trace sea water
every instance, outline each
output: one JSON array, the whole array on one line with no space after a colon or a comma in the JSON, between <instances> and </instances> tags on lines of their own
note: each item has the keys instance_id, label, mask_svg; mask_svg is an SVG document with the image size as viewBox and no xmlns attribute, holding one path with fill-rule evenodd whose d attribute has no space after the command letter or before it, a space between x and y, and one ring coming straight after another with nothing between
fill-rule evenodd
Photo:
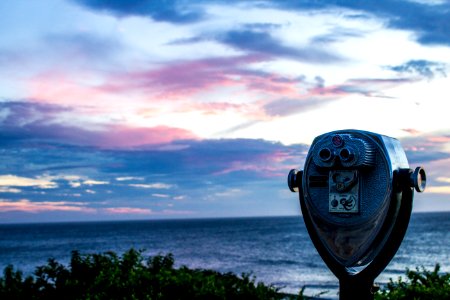
<instances>
[{"instance_id":1,"label":"sea water","mask_svg":"<svg viewBox=\"0 0 450 300\"><path fill-rule=\"evenodd\" d=\"M305 285L305 295L313 295L327 291L321 298L337 298L338 281L327 268L313 246L303 223L302 217L273 217L175 220L162 220L29 224L8 224L0 225L0 267L2 271L8 264L12 264L26 274L32 274L36 267L45 264L50 256L62 263L68 263L72 250L77 250L84 254L111 251L121 254L130 248L141 249L145 256L172 253L175 259L176 266L186 265L191 268L204 268L239 274L251 272L257 280L280 287L284 292L297 293ZM382 284L388 282L389 278L396 279L405 273L406 268L413 269L419 265L431 269L440 262L442 271L450 273L450 211L442 213L421 213L413 214L405 239L395 257L376 281Z\"/></svg>"}]
</instances>

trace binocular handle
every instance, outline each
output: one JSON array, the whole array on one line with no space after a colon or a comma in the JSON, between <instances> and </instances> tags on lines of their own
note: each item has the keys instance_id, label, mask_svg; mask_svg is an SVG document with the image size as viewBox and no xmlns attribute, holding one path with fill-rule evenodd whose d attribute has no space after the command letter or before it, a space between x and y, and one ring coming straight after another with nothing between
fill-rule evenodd
<instances>
[{"instance_id":1,"label":"binocular handle","mask_svg":"<svg viewBox=\"0 0 450 300\"><path fill-rule=\"evenodd\" d=\"M288 186L291 192L299 192L300 187L298 179L301 177L303 172L296 169L291 169L288 175L287 182L288 180Z\"/></svg>"},{"instance_id":2,"label":"binocular handle","mask_svg":"<svg viewBox=\"0 0 450 300\"><path fill-rule=\"evenodd\" d=\"M400 178L399 182L401 186L407 186L411 188L414 188L417 192L421 192L420 193L424 191L426 186L426 174L424 168L420 166L416 167L414 171L411 169L400 169L399 172Z\"/></svg>"},{"instance_id":3,"label":"binocular handle","mask_svg":"<svg viewBox=\"0 0 450 300\"><path fill-rule=\"evenodd\" d=\"M415 171L410 175L410 181L411 187L414 187L417 192L422 192L425 190L426 184L426 174L424 169L423 168L419 166L420 167L416 167Z\"/></svg>"}]
</instances>

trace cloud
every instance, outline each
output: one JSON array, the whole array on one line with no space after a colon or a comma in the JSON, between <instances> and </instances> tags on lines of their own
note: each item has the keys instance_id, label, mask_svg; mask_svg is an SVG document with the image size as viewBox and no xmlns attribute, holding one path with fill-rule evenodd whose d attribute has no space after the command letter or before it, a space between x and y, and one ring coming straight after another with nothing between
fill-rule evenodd
<instances>
[{"instance_id":1,"label":"cloud","mask_svg":"<svg viewBox=\"0 0 450 300\"><path fill-rule=\"evenodd\" d=\"M428 193L430 196L437 195L443 195L442 200L447 200L450 193L450 169L448 168L450 161L450 155L448 155L441 159L432 160L426 161L420 164L424 167L427 177L426 187L424 195L426 196ZM414 167L414 165L411 166Z\"/></svg>"},{"instance_id":2,"label":"cloud","mask_svg":"<svg viewBox=\"0 0 450 300\"><path fill-rule=\"evenodd\" d=\"M313 98L299 99L294 99L284 98L272 101L264 105L263 109L267 115L272 116L287 116L295 114L301 112L305 112L314 109L331 101L331 99L317 97Z\"/></svg>"},{"instance_id":3,"label":"cloud","mask_svg":"<svg viewBox=\"0 0 450 300\"><path fill-rule=\"evenodd\" d=\"M330 44L343 41L349 38L358 38L363 37L365 33L364 31L353 28L350 29L341 27L337 27L333 28L331 32L325 34L314 36L311 40L311 45L319 45L331 47Z\"/></svg>"},{"instance_id":4,"label":"cloud","mask_svg":"<svg viewBox=\"0 0 450 300\"><path fill-rule=\"evenodd\" d=\"M446 74L447 66L443 63L441 63L424 60L411 60L401 65L393 66L388 68L392 70L401 74L405 74L416 75L429 79L433 79L434 77L439 76L445 77L448 75Z\"/></svg>"},{"instance_id":5,"label":"cloud","mask_svg":"<svg viewBox=\"0 0 450 300\"><path fill-rule=\"evenodd\" d=\"M72 111L72 108L56 105L43 103L31 103L25 100L22 101L0 101L0 110L2 118L0 120L3 128L4 127L23 126L32 123L45 120L51 118L55 118L58 114L67 112Z\"/></svg>"},{"instance_id":6,"label":"cloud","mask_svg":"<svg viewBox=\"0 0 450 300\"><path fill-rule=\"evenodd\" d=\"M164 194L155 193L151 195L154 197L159 198L163 198L165 199L170 198L170 195Z\"/></svg>"},{"instance_id":7,"label":"cloud","mask_svg":"<svg viewBox=\"0 0 450 300\"><path fill-rule=\"evenodd\" d=\"M110 214L125 215L145 215L162 216L187 215L191 215L195 213L194 211L188 210L167 210L167 209L159 211L155 211L151 209L146 208L128 207L109 207L111 208L106 208L99 210L102 213Z\"/></svg>"},{"instance_id":8,"label":"cloud","mask_svg":"<svg viewBox=\"0 0 450 300\"><path fill-rule=\"evenodd\" d=\"M133 72L112 74L108 84L104 84L98 87L99 90L110 93L127 93L131 91L138 91L153 95L155 100L159 98L170 99L184 98L188 96L208 89L212 87L234 85L241 84L232 76L246 75L245 66L249 64L264 61L266 57L259 55L241 55L243 56L208 58L196 60L178 61L164 65L159 68Z\"/></svg>"},{"instance_id":9,"label":"cloud","mask_svg":"<svg viewBox=\"0 0 450 300\"><path fill-rule=\"evenodd\" d=\"M417 133L413 136L402 138L401 141L403 147L407 155L410 164L417 164L415 163L423 164L427 163L427 164L446 159L450 158L450 154L446 148L450 142L450 136L447 134L443 134L439 132L433 132L429 133Z\"/></svg>"},{"instance_id":10,"label":"cloud","mask_svg":"<svg viewBox=\"0 0 450 300\"><path fill-rule=\"evenodd\" d=\"M196 22L204 18L204 13L200 7L196 5L188 5L183 1L159 1L133 0L129 1L113 0L109 1L95 0L73 0L78 3L95 10L107 12L120 17L134 16L149 17L156 21L160 21L183 24L186 23Z\"/></svg>"},{"instance_id":11,"label":"cloud","mask_svg":"<svg viewBox=\"0 0 450 300\"><path fill-rule=\"evenodd\" d=\"M323 64L342 61L343 58L329 52L316 48L311 47L307 48L283 46L281 41L273 38L269 33L265 32L249 30L235 30L233 31L229 31L217 39L221 42L237 49L265 55L269 57L282 57L305 62Z\"/></svg>"},{"instance_id":12,"label":"cloud","mask_svg":"<svg viewBox=\"0 0 450 300\"><path fill-rule=\"evenodd\" d=\"M450 26L449 12L445 4L433 5L408 1L398 1L393 3L387 0L372 2L348 1L344 0L332 1L318 0L320 1L262 1L257 4L261 6L272 7L282 10L298 10L329 11L344 8L355 12L345 17L350 18L367 18L372 15L384 20L388 27L414 31L419 42L427 44L450 44L450 35L446 29ZM153 3L142 0L134 0L130 2L90 0L79 0L75 2L91 9L106 12L119 17L134 16L148 17L154 20L181 24L197 22L206 19L208 6L218 4L225 4L221 0L202 2L194 4L182 1L168 1ZM225 43L246 51L252 51L256 48L265 47L267 52L275 54L320 62L317 57L334 60L339 57L322 51L316 55L294 48L281 46L268 35L260 32L277 28L279 24L261 23L246 24L243 31L231 31L220 39ZM341 37L353 36L357 35L358 31L350 31L337 27L333 35L319 36L312 40L316 43L332 42ZM240 1L227 1L226 5L239 5Z\"/></svg>"},{"instance_id":13,"label":"cloud","mask_svg":"<svg viewBox=\"0 0 450 300\"><path fill-rule=\"evenodd\" d=\"M282 116L282 117L317 109L326 104L352 94L361 95L369 97L389 98L389 95L384 95L382 91L389 88L412 82L413 80L405 78L360 78L350 79L343 83L329 86L325 85L325 81L320 77L316 77L314 86L307 89L304 93L296 95L298 97L286 98L281 98L268 101L261 108L267 116L273 117Z\"/></svg>"},{"instance_id":14,"label":"cloud","mask_svg":"<svg viewBox=\"0 0 450 300\"><path fill-rule=\"evenodd\" d=\"M353 78L355 79L350 79L345 82L344 83L330 86L326 86L320 85L310 90L311 95L322 96L342 97L343 96L353 94L357 94L362 95L368 97L374 97L389 98L389 96L384 95L382 92L383 90L404 84L414 82L414 79L404 78Z\"/></svg>"},{"instance_id":15,"label":"cloud","mask_svg":"<svg viewBox=\"0 0 450 300\"><path fill-rule=\"evenodd\" d=\"M196 138L196 136L187 130L176 128L172 128L165 126L158 126L150 128L134 128L117 125L106 125L103 130L90 130L78 128L74 126L57 124L47 124L36 122L19 127L0 128L0 136L9 139L23 139L32 140L34 139L60 142L68 144L87 146L93 146L101 148L123 148L134 147L149 144L165 144L175 140L182 139Z\"/></svg>"},{"instance_id":16,"label":"cloud","mask_svg":"<svg viewBox=\"0 0 450 300\"><path fill-rule=\"evenodd\" d=\"M450 184L450 177L439 177L435 179L437 180L435 181L439 182L448 183Z\"/></svg>"},{"instance_id":17,"label":"cloud","mask_svg":"<svg viewBox=\"0 0 450 300\"><path fill-rule=\"evenodd\" d=\"M107 181L101 181L95 180L89 179L91 180L87 180L83 181L83 184L91 186L96 185L106 185L110 183Z\"/></svg>"},{"instance_id":18,"label":"cloud","mask_svg":"<svg viewBox=\"0 0 450 300\"><path fill-rule=\"evenodd\" d=\"M247 198L254 197L263 201L257 191L268 191L275 186L279 189L285 186L287 171L303 165L308 145L288 145L263 140L241 139L219 139L217 140L185 140L172 142L170 150L165 150L157 145L131 149L97 149L49 144L45 148L40 144L27 144L22 141L16 141L4 149L5 161L9 160L9 150L21 163L23 172L39 174L43 171L33 169L37 159L42 167L46 164L64 166L69 161L75 160L82 165L90 165L90 168L81 169L79 173L73 173L74 169L57 168L46 177L48 181L59 184L45 195L38 194L34 189L28 190L24 189L20 194L9 193L3 209L9 211L34 211L41 212L50 211L93 213L99 218L115 215L127 216L138 215L160 216L205 213L210 207L204 202L216 204L218 199L225 199L230 208ZM401 142L407 147L407 154L412 167L417 163L428 165L440 163L438 159L450 157L442 149L446 144L447 139L444 134L427 136L413 136ZM95 191L85 190L77 196L72 196L74 189L68 184L72 182L109 182L109 185L101 184L95 185ZM176 202L177 210L160 210L159 202L181 200ZM434 182L431 179L429 187L447 184L441 180ZM49 197L63 199L56 204L49 205ZM164 191L147 194L146 189L159 188ZM443 188L432 189L433 193L444 192ZM38 156L32 149L38 145ZM419 153L428 153L423 157L418 157ZM115 180L116 178L127 179L122 181ZM23 202L24 197L31 200ZM145 208L138 204L145 203ZM25 150L18 153L16 149ZM140 180L135 183L129 180Z\"/></svg>"},{"instance_id":19,"label":"cloud","mask_svg":"<svg viewBox=\"0 0 450 300\"><path fill-rule=\"evenodd\" d=\"M312 1L297 1L282 0L278 1L259 1L257 5L291 11L296 10L304 12L305 10L316 11L328 11L342 8L354 11L346 18L367 18L371 16L376 16L385 21L387 26L393 28L414 31L418 41L424 44L439 44L450 45L450 32L446 29L450 28L450 13L446 2L429 4L425 2L404 0L393 2L389 0L373 1L352 1L344 0L328 1L324 0ZM221 0L202 2L194 4L182 1L175 1L151 2L143 0L124 1L76 0L76 2L89 8L106 12L120 17L133 16L149 17L154 20L181 24L197 22L203 20L207 17L206 13L208 5L225 4ZM275 47L272 39L262 35L254 34L250 31L230 32L229 37L225 41L232 45L243 44L241 49L250 50L257 48L251 44L269 47L267 51L295 57L303 57L302 51L297 52L288 47ZM257 29L267 29L274 25L261 23L246 28ZM330 36L318 37L317 39L328 42L336 38ZM227 5L240 4L240 1L226 1ZM323 57L334 58L330 54L322 53ZM342 34L348 34L345 30ZM256 38L261 36L262 40Z\"/></svg>"},{"instance_id":20,"label":"cloud","mask_svg":"<svg viewBox=\"0 0 450 300\"><path fill-rule=\"evenodd\" d=\"M390 20L390 25L397 28L406 29L415 31L418 37L418 41L425 44L443 44L450 45L450 33L448 29L450 26L450 12L448 9L448 4L436 5L426 5L419 3L414 3L406 1L392 5L392 1L383 0L383 6L380 12L387 12L393 16Z\"/></svg>"},{"instance_id":21,"label":"cloud","mask_svg":"<svg viewBox=\"0 0 450 300\"><path fill-rule=\"evenodd\" d=\"M139 180L145 180L143 179L145 178L141 177L126 176L122 177L117 177L116 180L119 181L124 181Z\"/></svg>"},{"instance_id":22,"label":"cloud","mask_svg":"<svg viewBox=\"0 0 450 300\"><path fill-rule=\"evenodd\" d=\"M80 187L81 185L81 183L79 182L69 182L69 185L74 188Z\"/></svg>"},{"instance_id":23,"label":"cloud","mask_svg":"<svg viewBox=\"0 0 450 300\"><path fill-rule=\"evenodd\" d=\"M96 67L99 68L108 69L114 66L114 62L120 61L121 57L126 50L125 46L120 42L120 38L115 35L92 33L85 30L81 32L78 31L53 34L48 34L41 39L42 43L40 51L50 53L47 59L47 65L52 65L59 70L63 69L67 72L75 67L75 72L80 72L79 68L83 67L84 70L91 70ZM33 55L30 50L25 48L20 50L27 56Z\"/></svg>"},{"instance_id":24,"label":"cloud","mask_svg":"<svg viewBox=\"0 0 450 300\"><path fill-rule=\"evenodd\" d=\"M83 217L90 218L105 219L115 215L125 217L126 209L105 211L105 208L130 208L149 209L153 212L149 216L191 215L208 216L211 209L205 196L218 197L227 201L224 206L233 206L244 200L244 193L226 196L221 192L231 190L242 190L248 196L274 186L284 186L288 170L302 165L307 149L307 145L296 145L288 146L270 141L245 139L191 140L180 140L171 142L164 147L160 145L148 145L144 147L107 149L67 145L47 141L31 142L23 139L12 141L2 147L2 153L5 163L0 165L0 174L4 174L10 170L20 170L21 174L30 174L26 178L39 178L45 174L48 181L57 184L57 188L42 190L32 187L20 188L22 193L5 193L0 197L12 203L27 199L38 204L21 203L26 207L19 211L31 210L39 211L42 216L47 215L56 218L55 211L66 214L69 219ZM47 205L48 199L61 199L69 208L61 204L57 207ZM89 186L83 182L109 183ZM174 206L175 210L163 210L170 204ZM78 203L89 203L89 205L68 205L73 202ZM139 213L133 214L131 210L129 217L139 217ZM13 210L9 213L0 217L4 219L11 215ZM218 213L223 215L227 209L223 208ZM120 182L115 178L126 179ZM74 168L77 164L82 167ZM26 218L26 214L20 218Z\"/></svg>"},{"instance_id":25,"label":"cloud","mask_svg":"<svg viewBox=\"0 0 450 300\"><path fill-rule=\"evenodd\" d=\"M428 193L442 194L449 195L450 195L450 186L429 186L431 187L427 187L425 191Z\"/></svg>"},{"instance_id":26,"label":"cloud","mask_svg":"<svg viewBox=\"0 0 450 300\"><path fill-rule=\"evenodd\" d=\"M129 186L134 187L148 189L170 189L174 187L173 185L162 183L153 183L151 184L129 184Z\"/></svg>"},{"instance_id":27,"label":"cloud","mask_svg":"<svg viewBox=\"0 0 450 300\"><path fill-rule=\"evenodd\" d=\"M274 23L270 23L264 22L265 23L258 22L260 23L249 23L243 24L244 28L250 30L269 30L278 29L282 27L282 25Z\"/></svg>"},{"instance_id":28,"label":"cloud","mask_svg":"<svg viewBox=\"0 0 450 300\"><path fill-rule=\"evenodd\" d=\"M409 162L411 165L419 163L422 164L431 162L448 158L450 157L450 153L443 151L421 150L416 150L416 148L411 149L413 150L406 150L406 154Z\"/></svg>"},{"instance_id":29,"label":"cloud","mask_svg":"<svg viewBox=\"0 0 450 300\"><path fill-rule=\"evenodd\" d=\"M0 193L15 193L17 194L22 192L22 190L16 188L6 187L0 187Z\"/></svg>"},{"instance_id":30,"label":"cloud","mask_svg":"<svg viewBox=\"0 0 450 300\"><path fill-rule=\"evenodd\" d=\"M419 130L412 128L406 128L402 129L402 130L414 136L415 135L417 135L421 133Z\"/></svg>"},{"instance_id":31,"label":"cloud","mask_svg":"<svg viewBox=\"0 0 450 300\"><path fill-rule=\"evenodd\" d=\"M53 201L38 201L34 202L27 199L23 199L16 201L11 201L3 199L0 199L0 212L5 213L3 212L19 211L32 213L36 213L48 211L59 211L80 212L91 213L96 211L91 208L85 206L87 203L79 202Z\"/></svg>"},{"instance_id":32,"label":"cloud","mask_svg":"<svg viewBox=\"0 0 450 300\"><path fill-rule=\"evenodd\" d=\"M110 214L126 214L124 215L132 214L149 215L153 214L153 211L150 209L145 208L125 207L111 207L109 208L105 208L101 210L103 211Z\"/></svg>"},{"instance_id":33,"label":"cloud","mask_svg":"<svg viewBox=\"0 0 450 300\"><path fill-rule=\"evenodd\" d=\"M225 130L218 133L219 136L225 136L229 134L233 133L240 130L248 128L252 126L261 122L260 120L250 120L252 121L247 121L242 123L235 126L233 126Z\"/></svg>"},{"instance_id":34,"label":"cloud","mask_svg":"<svg viewBox=\"0 0 450 300\"><path fill-rule=\"evenodd\" d=\"M210 39L208 38L203 37L199 36L192 36L194 37L183 38L174 40L167 43L167 45L186 45L200 43L198 42L210 41Z\"/></svg>"},{"instance_id":35,"label":"cloud","mask_svg":"<svg viewBox=\"0 0 450 300\"><path fill-rule=\"evenodd\" d=\"M307 145L286 145L262 140L240 139L221 139L219 140L187 140L173 141L165 147L149 145L139 148L94 149L90 147L66 146L59 144L39 142L31 144L22 140L11 143L4 150L4 157L7 162L0 167L0 172L20 168L24 174L36 174L36 178L42 174L47 172L47 180L58 187L53 193L72 194L86 183L103 183L96 185L95 201L113 197L120 203L124 199L143 198L142 189L156 189L167 190L167 195L175 196L192 191L201 191L207 181L219 184L241 185L246 182L258 182L286 176L286 171L301 164ZM117 181L116 178L134 179L139 178L140 182ZM106 195L107 190L111 190L113 194ZM80 168L74 168L74 164L80 164ZM26 191L28 196L33 191Z\"/></svg>"},{"instance_id":36,"label":"cloud","mask_svg":"<svg viewBox=\"0 0 450 300\"><path fill-rule=\"evenodd\" d=\"M387 26L393 28L413 31L420 43L427 44L437 44L450 45L450 15L450 11L447 3L438 3L434 5L429 5L422 2L416 2L404 0L400 1L381 0L379 1L358 1L338 0L334 1L320 0L312 2L310 1L279 1L267 2L280 9L315 10L327 10L339 8L344 8L353 10L357 13L359 18L370 16L376 16L385 21Z\"/></svg>"},{"instance_id":37,"label":"cloud","mask_svg":"<svg viewBox=\"0 0 450 300\"><path fill-rule=\"evenodd\" d=\"M58 187L58 185L50 180L44 177L32 178L23 177L12 175L0 175L0 186L5 187L38 187L44 189L53 189Z\"/></svg>"},{"instance_id":38,"label":"cloud","mask_svg":"<svg viewBox=\"0 0 450 300\"><path fill-rule=\"evenodd\" d=\"M164 126L158 126L150 128L129 127L125 125L115 124L93 124L94 129L81 128L74 124L62 124L58 122L58 113L71 113L75 114L76 110L56 105L22 102L0 102L0 112L3 112L3 118L0 122L1 127L0 132L1 142L5 143L10 140L43 140L59 142L66 144L101 147L101 148L132 147L148 144L162 144L169 143L174 140L183 139L192 139L197 137L192 133L183 129Z\"/></svg>"}]
</instances>

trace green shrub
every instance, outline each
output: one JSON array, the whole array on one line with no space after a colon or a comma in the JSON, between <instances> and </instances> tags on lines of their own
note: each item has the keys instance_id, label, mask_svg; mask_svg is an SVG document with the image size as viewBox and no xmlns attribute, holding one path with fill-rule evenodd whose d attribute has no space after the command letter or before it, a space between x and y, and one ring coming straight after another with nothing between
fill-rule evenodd
<instances>
[{"instance_id":1,"label":"green shrub","mask_svg":"<svg viewBox=\"0 0 450 300\"><path fill-rule=\"evenodd\" d=\"M404 281L401 276L395 283L391 278L386 288L377 293L375 299L378 300L398 300L402 299L413 300L426 300L430 299L435 300L446 300L450 299L450 273L446 273L440 274L440 265L437 263L433 271L428 271L423 266L420 270L418 267L415 271L407 269L406 274L408 280Z\"/></svg>"},{"instance_id":2,"label":"green shrub","mask_svg":"<svg viewBox=\"0 0 450 300\"><path fill-rule=\"evenodd\" d=\"M87 299L91 300L114 299L128 300L141 299L163 300L192 299L289 299L294 300L311 299L303 295L304 287L300 290L298 295L293 295L281 293L278 288L258 282L249 274L236 275L232 273L221 273L213 270L197 269L190 269L184 266L175 269L173 255L159 255L145 259L140 251L132 249L119 256L112 252L83 255L73 250L68 266L59 263L53 259L49 259L46 265L37 267L33 275L25 277L20 270L15 270L11 265L6 267L0 281L0 299L16 300L23 299L31 300L38 299ZM407 269L405 281L401 277L396 281L390 280L386 287L375 295L375 300L398 300L402 299L421 300L428 299L439 300L450 299L450 273L439 273L440 267L438 263L433 271L429 271L423 268L412 271Z\"/></svg>"},{"instance_id":3,"label":"green shrub","mask_svg":"<svg viewBox=\"0 0 450 300\"><path fill-rule=\"evenodd\" d=\"M68 266L64 266L53 259L49 259L47 264L36 268L34 275L23 278L22 271L15 271L11 265L5 268L3 278L0 278L0 299L90 299L94 300L107 299L232 299L274 299L291 298L279 293L277 288L254 282L255 278L248 274L244 274L240 277L230 273L225 274L210 270L196 269L190 269L186 267L174 268L174 259L171 254L164 256L158 255L145 260L141 252L131 249L120 257L112 252L101 254L80 255L77 251L72 252L71 260Z\"/></svg>"}]
</instances>

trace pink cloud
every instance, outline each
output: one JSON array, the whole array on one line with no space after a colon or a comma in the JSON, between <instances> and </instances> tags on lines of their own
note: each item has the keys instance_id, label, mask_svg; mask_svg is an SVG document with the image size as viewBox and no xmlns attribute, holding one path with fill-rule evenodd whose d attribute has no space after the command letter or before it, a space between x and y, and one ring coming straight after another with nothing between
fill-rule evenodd
<instances>
[{"instance_id":1,"label":"pink cloud","mask_svg":"<svg viewBox=\"0 0 450 300\"><path fill-rule=\"evenodd\" d=\"M112 113L137 111L141 116L149 116L160 115L161 111L154 104L171 100L185 100L169 108L173 111L201 111L206 114L216 114L226 110L236 112L251 117L262 118L265 114L260 110L261 103L256 103L261 99L265 100L280 96L291 97L298 95L298 80L248 69L250 64L268 60L264 55L248 55L244 56L230 57L177 62L160 67L142 71L132 71L124 73L98 74L94 77L90 74L72 74L59 70L49 70L30 79L28 97L39 102L47 102L71 107L73 111L69 115L76 114L87 118L82 124L86 125L89 121ZM205 93L211 90L226 87L233 87L248 95L250 105L230 103L226 101L203 103L192 98L198 94ZM130 136L143 134L135 132Z\"/></svg>"},{"instance_id":2,"label":"pink cloud","mask_svg":"<svg viewBox=\"0 0 450 300\"><path fill-rule=\"evenodd\" d=\"M404 131L412 135L419 135L421 132L415 129L411 128L404 128L406 129L401 129Z\"/></svg>"},{"instance_id":3,"label":"pink cloud","mask_svg":"<svg viewBox=\"0 0 450 300\"><path fill-rule=\"evenodd\" d=\"M259 155L250 161L236 160L230 162L228 166L219 171L214 173L214 175L220 175L243 171L251 171L256 173L260 176L265 178L280 177L286 176L287 162L291 160L297 160L298 156L297 154L284 151L276 151L263 155Z\"/></svg>"},{"instance_id":4,"label":"pink cloud","mask_svg":"<svg viewBox=\"0 0 450 300\"><path fill-rule=\"evenodd\" d=\"M266 165L261 165L261 164L257 162L253 163L251 162L233 161L235 162L231 162L229 167L223 169L213 174L216 175L221 175L239 171L252 171L257 172L263 177L267 177L278 176L282 173L278 173L279 169L275 167Z\"/></svg>"},{"instance_id":5,"label":"pink cloud","mask_svg":"<svg viewBox=\"0 0 450 300\"><path fill-rule=\"evenodd\" d=\"M226 111L233 111L252 119L263 120L269 119L274 116L266 113L263 107L272 101L282 98L289 99L309 100L310 93L299 86L303 79L299 78L293 78L251 69L252 64L270 60L267 56L257 54L240 56L213 58L190 61L183 61L141 71L131 71L122 73L98 74L95 78L89 74L67 74L58 70L45 72L33 78L29 85L29 97L41 102L48 102L71 106L80 114L90 117L101 116L111 112L126 111L132 108L142 116L160 115L161 111L152 105L170 100L184 100L169 109L173 111L200 111L206 114L216 114ZM248 101L238 104L222 101L205 103L197 100L193 97L230 86L230 90L239 90L240 96L244 94ZM313 94L327 94L325 90L312 90Z\"/></svg>"},{"instance_id":6,"label":"pink cloud","mask_svg":"<svg viewBox=\"0 0 450 300\"><path fill-rule=\"evenodd\" d=\"M450 143L450 136L446 134L440 132L422 133L418 132L407 138L402 139L402 143L405 149L410 151L417 152L423 152L424 155L433 151L439 151L443 153L449 153L446 149L446 144Z\"/></svg>"},{"instance_id":7,"label":"pink cloud","mask_svg":"<svg viewBox=\"0 0 450 300\"><path fill-rule=\"evenodd\" d=\"M424 194L430 193L437 194L450 194L450 158L445 158L447 159L443 159L427 162L424 166L427 173L427 186Z\"/></svg>"},{"instance_id":8,"label":"pink cloud","mask_svg":"<svg viewBox=\"0 0 450 300\"><path fill-rule=\"evenodd\" d=\"M214 58L191 61L186 61L178 62L161 67L144 71L139 71L113 75L110 79L107 84L103 84L99 89L110 93L127 93L133 90L158 95L162 97L178 98L187 95L191 95L200 91L204 91L214 86L234 85L238 82L231 75L243 75L244 73L240 68L249 64L263 61L267 57L260 55L247 55L245 56Z\"/></svg>"},{"instance_id":9,"label":"pink cloud","mask_svg":"<svg viewBox=\"0 0 450 300\"><path fill-rule=\"evenodd\" d=\"M151 128L133 128L122 126L110 126L107 131L99 132L96 140L91 140L95 145L106 148L115 147L131 147L145 145L167 144L175 140L186 139L197 139L197 136L189 131L182 129L163 126L159 126Z\"/></svg>"},{"instance_id":10,"label":"pink cloud","mask_svg":"<svg viewBox=\"0 0 450 300\"><path fill-rule=\"evenodd\" d=\"M87 74L80 73L76 74L70 74L60 70L56 70L52 69L37 75L28 81L28 98L32 99L39 102L48 102L63 105L80 106L105 105L109 103L111 106L111 94L105 93L104 91L97 89L93 82L95 82L92 78L91 82L86 79L82 80L79 78L90 78Z\"/></svg>"},{"instance_id":11,"label":"pink cloud","mask_svg":"<svg viewBox=\"0 0 450 300\"><path fill-rule=\"evenodd\" d=\"M193 211L177 210L170 210L154 211L150 209L145 208L123 207L112 207L108 208L102 209L102 211L108 214L121 214L125 215L129 214L148 215L189 215L194 213Z\"/></svg>"},{"instance_id":12,"label":"pink cloud","mask_svg":"<svg viewBox=\"0 0 450 300\"><path fill-rule=\"evenodd\" d=\"M103 209L103 211L109 214L142 214L144 215L153 214L153 211L150 209L139 208L125 207L109 207L111 208L107 208Z\"/></svg>"},{"instance_id":13,"label":"pink cloud","mask_svg":"<svg viewBox=\"0 0 450 300\"><path fill-rule=\"evenodd\" d=\"M26 199L22 199L17 201L4 200L0 200L0 212L19 211L32 213L36 213L48 211L54 211L81 212L90 213L95 212L95 209L89 208L85 206L85 203L79 202L70 202L60 201L52 202L48 201L34 202Z\"/></svg>"},{"instance_id":14,"label":"pink cloud","mask_svg":"<svg viewBox=\"0 0 450 300\"><path fill-rule=\"evenodd\" d=\"M251 90L271 94L272 97L298 97L300 94L299 83L301 83L301 80L294 78L287 78L275 75L275 74L256 74L252 75L247 75L243 80L246 86Z\"/></svg>"},{"instance_id":15,"label":"pink cloud","mask_svg":"<svg viewBox=\"0 0 450 300\"><path fill-rule=\"evenodd\" d=\"M188 102L181 104L176 108L176 112L186 113L194 111L199 112L206 116L211 116L223 114L225 112L230 112L244 117L250 120L268 120L269 118L262 109L262 101L255 101L250 103L239 103L217 102Z\"/></svg>"},{"instance_id":16,"label":"pink cloud","mask_svg":"<svg viewBox=\"0 0 450 300\"><path fill-rule=\"evenodd\" d=\"M113 75L103 84L98 87L99 91L115 94L121 94L146 95L147 101L153 101L182 100L190 100L193 95L206 92L215 88L232 87L243 87L245 93L257 92L263 94L265 98L282 96L291 97L299 94L298 87L299 79L286 77L259 71L253 71L248 68L251 64L269 60L267 56L259 55L247 55L243 56L214 58L191 61L176 62L159 68ZM215 108L229 108L234 104L226 103L219 103Z\"/></svg>"},{"instance_id":17,"label":"pink cloud","mask_svg":"<svg viewBox=\"0 0 450 300\"><path fill-rule=\"evenodd\" d=\"M57 201L53 202L47 201L41 201L33 202L27 199L23 199L16 201L2 199L0 202L0 213L11 212L41 213L44 212L53 212L57 211L62 212L74 212L104 214L127 215L184 215L193 214L193 211L173 210L154 211L148 208L126 207L111 207L99 209L87 207L85 202L75 202Z\"/></svg>"},{"instance_id":18,"label":"pink cloud","mask_svg":"<svg viewBox=\"0 0 450 300\"><path fill-rule=\"evenodd\" d=\"M299 157L299 153L291 151L276 151L272 153L271 152L269 159L274 162L277 163L284 163L288 161L297 160ZM304 152L300 154L302 154L306 156L307 152Z\"/></svg>"},{"instance_id":19,"label":"pink cloud","mask_svg":"<svg viewBox=\"0 0 450 300\"><path fill-rule=\"evenodd\" d=\"M197 139L197 136L188 130L166 126L144 127L133 127L127 124L103 122L95 119L89 120L79 120L80 112L75 108L70 108L59 105L41 104L25 102L8 102L3 104L3 110L7 112L7 117L2 123L2 133L8 136L20 138L55 140L71 144L94 146L109 148L114 147L131 147L149 144L166 144L175 140L186 139Z\"/></svg>"},{"instance_id":20,"label":"pink cloud","mask_svg":"<svg viewBox=\"0 0 450 300\"><path fill-rule=\"evenodd\" d=\"M427 140L432 143L439 143L437 144L446 143L450 143L450 136L431 136L433 137L429 137Z\"/></svg>"},{"instance_id":21,"label":"pink cloud","mask_svg":"<svg viewBox=\"0 0 450 300\"><path fill-rule=\"evenodd\" d=\"M158 126L149 128L137 127L132 127L124 125L103 125L101 129L85 129L72 125L52 124L51 119L40 121L23 125L18 124L15 126L9 126L9 134L13 136L25 137L39 139L56 140L56 141L79 145L94 146L101 148L127 148L145 145L151 145L166 144L176 140L184 140L188 139L193 140L199 138L188 130L164 126Z\"/></svg>"}]
</instances>

